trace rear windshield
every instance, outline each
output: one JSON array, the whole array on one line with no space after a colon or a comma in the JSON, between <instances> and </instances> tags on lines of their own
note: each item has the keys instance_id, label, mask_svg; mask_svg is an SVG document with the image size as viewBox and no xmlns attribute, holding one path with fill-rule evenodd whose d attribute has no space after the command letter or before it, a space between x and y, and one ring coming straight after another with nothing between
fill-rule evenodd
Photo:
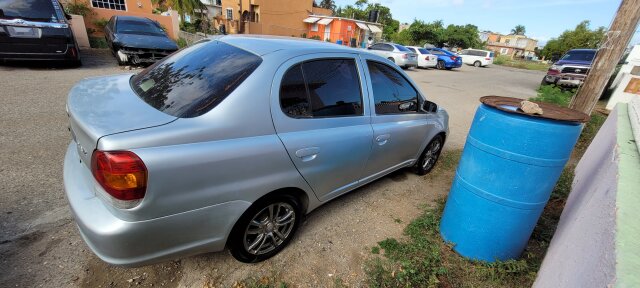
<instances>
[{"instance_id":1,"label":"rear windshield","mask_svg":"<svg viewBox=\"0 0 640 288\"><path fill-rule=\"evenodd\" d=\"M24 20L44 22L58 22L61 20L58 13L55 10L53 1L58 1L56 0L0 0L0 19L12 19L19 18ZM59 7L58 2L55 7Z\"/></svg>"},{"instance_id":2,"label":"rear windshield","mask_svg":"<svg viewBox=\"0 0 640 288\"><path fill-rule=\"evenodd\" d=\"M412 52L409 49L401 45L394 45L399 51L410 52Z\"/></svg>"},{"instance_id":3,"label":"rear windshield","mask_svg":"<svg viewBox=\"0 0 640 288\"><path fill-rule=\"evenodd\" d=\"M118 20L116 26L117 33L132 34L155 35L164 35L164 31L160 27L154 23L146 21L124 20Z\"/></svg>"},{"instance_id":4,"label":"rear windshield","mask_svg":"<svg viewBox=\"0 0 640 288\"><path fill-rule=\"evenodd\" d=\"M494 52L490 52L489 55L489 57L493 58L494 56Z\"/></svg>"},{"instance_id":5,"label":"rear windshield","mask_svg":"<svg viewBox=\"0 0 640 288\"><path fill-rule=\"evenodd\" d=\"M423 48L419 48L418 50L419 50L421 54L430 54L427 50Z\"/></svg>"},{"instance_id":6,"label":"rear windshield","mask_svg":"<svg viewBox=\"0 0 640 288\"><path fill-rule=\"evenodd\" d=\"M569 51L560 59L562 60L577 61L587 61L591 62L593 59L595 55L595 51Z\"/></svg>"},{"instance_id":7,"label":"rear windshield","mask_svg":"<svg viewBox=\"0 0 640 288\"><path fill-rule=\"evenodd\" d=\"M131 86L141 99L158 110L173 116L184 118L197 117L214 108L239 86L260 64L262 60L259 56L238 48L216 40L206 40L177 52L147 68L131 79Z\"/></svg>"}]
</instances>

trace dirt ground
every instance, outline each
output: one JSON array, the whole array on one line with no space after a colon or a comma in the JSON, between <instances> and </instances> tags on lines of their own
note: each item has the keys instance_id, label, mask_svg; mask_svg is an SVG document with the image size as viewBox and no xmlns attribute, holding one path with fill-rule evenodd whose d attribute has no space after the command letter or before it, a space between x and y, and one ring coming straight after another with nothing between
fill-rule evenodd
<instances>
[{"instance_id":1,"label":"dirt ground","mask_svg":"<svg viewBox=\"0 0 640 288\"><path fill-rule=\"evenodd\" d=\"M339 280L350 286L364 286L363 260L370 256L370 250L377 242L390 237L401 237L405 225L419 214L421 206L445 195L449 188L448 180L434 176L417 176L407 171L399 171L324 205L309 215L289 247L268 261L249 265L235 261L227 251L196 256L139 268L124 268L107 265L91 253L80 237L65 200L62 183L62 160L69 140L65 110L66 94L75 83L85 77L126 72L116 65L114 58L105 50L87 50L83 55L84 65L78 69L64 69L18 63L0 66L0 93L3 104L0 108L0 194L0 287L128 287L132 286L177 287L230 287L236 281L252 277L272 276L298 287L330 287ZM466 66L457 71L416 70L408 72L430 99L446 108L451 116L451 135L444 149L461 149L479 97L490 94L532 97L543 73L494 66L480 69Z\"/></svg>"}]
</instances>

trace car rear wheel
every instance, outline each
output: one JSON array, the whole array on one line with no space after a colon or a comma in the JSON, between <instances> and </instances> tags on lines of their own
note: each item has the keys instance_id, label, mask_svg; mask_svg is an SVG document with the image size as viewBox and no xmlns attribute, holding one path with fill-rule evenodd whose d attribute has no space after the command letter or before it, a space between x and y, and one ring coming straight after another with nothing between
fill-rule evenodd
<instances>
[{"instance_id":1,"label":"car rear wheel","mask_svg":"<svg viewBox=\"0 0 640 288\"><path fill-rule=\"evenodd\" d=\"M442 135L436 135L427 146L422 154L416 163L413 167L414 172L418 175L424 175L428 173L432 170L436 163L439 158L442 148L444 142Z\"/></svg>"},{"instance_id":2,"label":"car rear wheel","mask_svg":"<svg viewBox=\"0 0 640 288\"><path fill-rule=\"evenodd\" d=\"M246 263L253 263L263 261L275 255L283 249L292 239L300 223L302 210L298 199L289 195L277 195L259 200L250 207L237 222L230 235L228 243L232 256L239 261Z\"/></svg>"},{"instance_id":3,"label":"car rear wheel","mask_svg":"<svg viewBox=\"0 0 640 288\"><path fill-rule=\"evenodd\" d=\"M479 61L475 61L473 64L474 67L481 67L481 62Z\"/></svg>"},{"instance_id":4,"label":"car rear wheel","mask_svg":"<svg viewBox=\"0 0 640 288\"><path fill-rule=\"evenodd\" d=\"M441 70L445 69L445 65L444 61L440 60L437 63L436 68L440 70Z\"/></svg>"}]
</instances>

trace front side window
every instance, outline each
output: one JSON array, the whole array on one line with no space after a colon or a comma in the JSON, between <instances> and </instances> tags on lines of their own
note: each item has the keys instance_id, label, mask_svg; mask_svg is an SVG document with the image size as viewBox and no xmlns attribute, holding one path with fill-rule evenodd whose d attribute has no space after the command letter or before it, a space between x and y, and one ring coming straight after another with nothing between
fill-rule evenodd
<instances>
[{"instance_id":1,"label":"front side window","mask_svg":"<svg viewBox=\"0 0 640 288\"><path fill-rule=\"evenodd\" d=\"M117 10L126 11L126 7L125 0L92 0L91 2L93 7L98 8L102 8L106 9Z\"/></svg>"},{"instance_id":2,"label":"front side window","mask_svg":"<svg viewBox=\"0 0 640 288\"><path fill-rule=\"evenodd\" d=\"M376 114L394 114L415 113L419 111L418 93L413 87L399 72L387 65L373 61L367 61L368 68L370 73Z\"/></svg>"},{"instance_id":3,"label":"front side window","mask_svg":"<svg viewBox=\"0 0 640 288\"><path fill-rule=\"evenodd\" d=\"M314 118L344 116L358 116L363 115L363 109L360 82L355 61L351 59L328 59L324 60L314 60L295 65L288 70L283 77L280 89L280 104L284 113L291 117L298 118Z\"/></svg>"},{"instance_id":4,"label":"front side window","mask_svg":"<svg viewBox=\"0 0 640 288\"><path fill-rule=\"evenodd\" d=\"M262 63L262 58L247 51L219 41L211 40L202 40L167 57L144 70L131 78L130 84L138 96L149 105L167 114L177 117L186 118L197 117L209 111L219 104L249 77L258 67Z\"/></svg>"}]
</instances>

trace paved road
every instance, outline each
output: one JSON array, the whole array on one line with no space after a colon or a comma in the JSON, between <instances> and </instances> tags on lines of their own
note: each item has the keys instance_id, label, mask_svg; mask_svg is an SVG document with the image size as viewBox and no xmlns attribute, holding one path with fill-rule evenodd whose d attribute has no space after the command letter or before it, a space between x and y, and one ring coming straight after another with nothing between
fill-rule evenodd
<instances>
[{"instance_id":1,"label":"paved road","mask_svg":"<svg viewBox=\"0 0 640 288\"><path fill-rule=\"evenodd\" d=\"M84 66L79 69L55 69L40 67L0 66L0 93L2 101L0 108L0 194L0 287L25 286L126 286L142 280L144 285L151 284L171 286L201 286L205 283L222 283L229 287L234 280L277 272L286 279L314 286L334 283L325 276L343 271L342 279L356 286L362 279L362 260L368 248L386 237L399 237L405 224L419 213L418 203L427 203L447 191L447 183L430 183L428 177L420 177L404 172L395 173L324 206L313 213L300 231L300 237L272 261L255 265L239 264L226 253L216 253L135 269L125 269L106 265L89 252L76 230L64 196L62 182L62 162L65 149L70 139L64 107L67 93L74 83L86 77L124 72L107 51L94 50L84 52ZM446 149L461 148L480 97L486 95L506 95L526 98L533 96L543 73L495 66L484 68L464 67L456 71L414 70L408 72L430 99L449 110L451 133ZM130 282L125 280L140 277Z\"/></svg>"}]
</instances>

